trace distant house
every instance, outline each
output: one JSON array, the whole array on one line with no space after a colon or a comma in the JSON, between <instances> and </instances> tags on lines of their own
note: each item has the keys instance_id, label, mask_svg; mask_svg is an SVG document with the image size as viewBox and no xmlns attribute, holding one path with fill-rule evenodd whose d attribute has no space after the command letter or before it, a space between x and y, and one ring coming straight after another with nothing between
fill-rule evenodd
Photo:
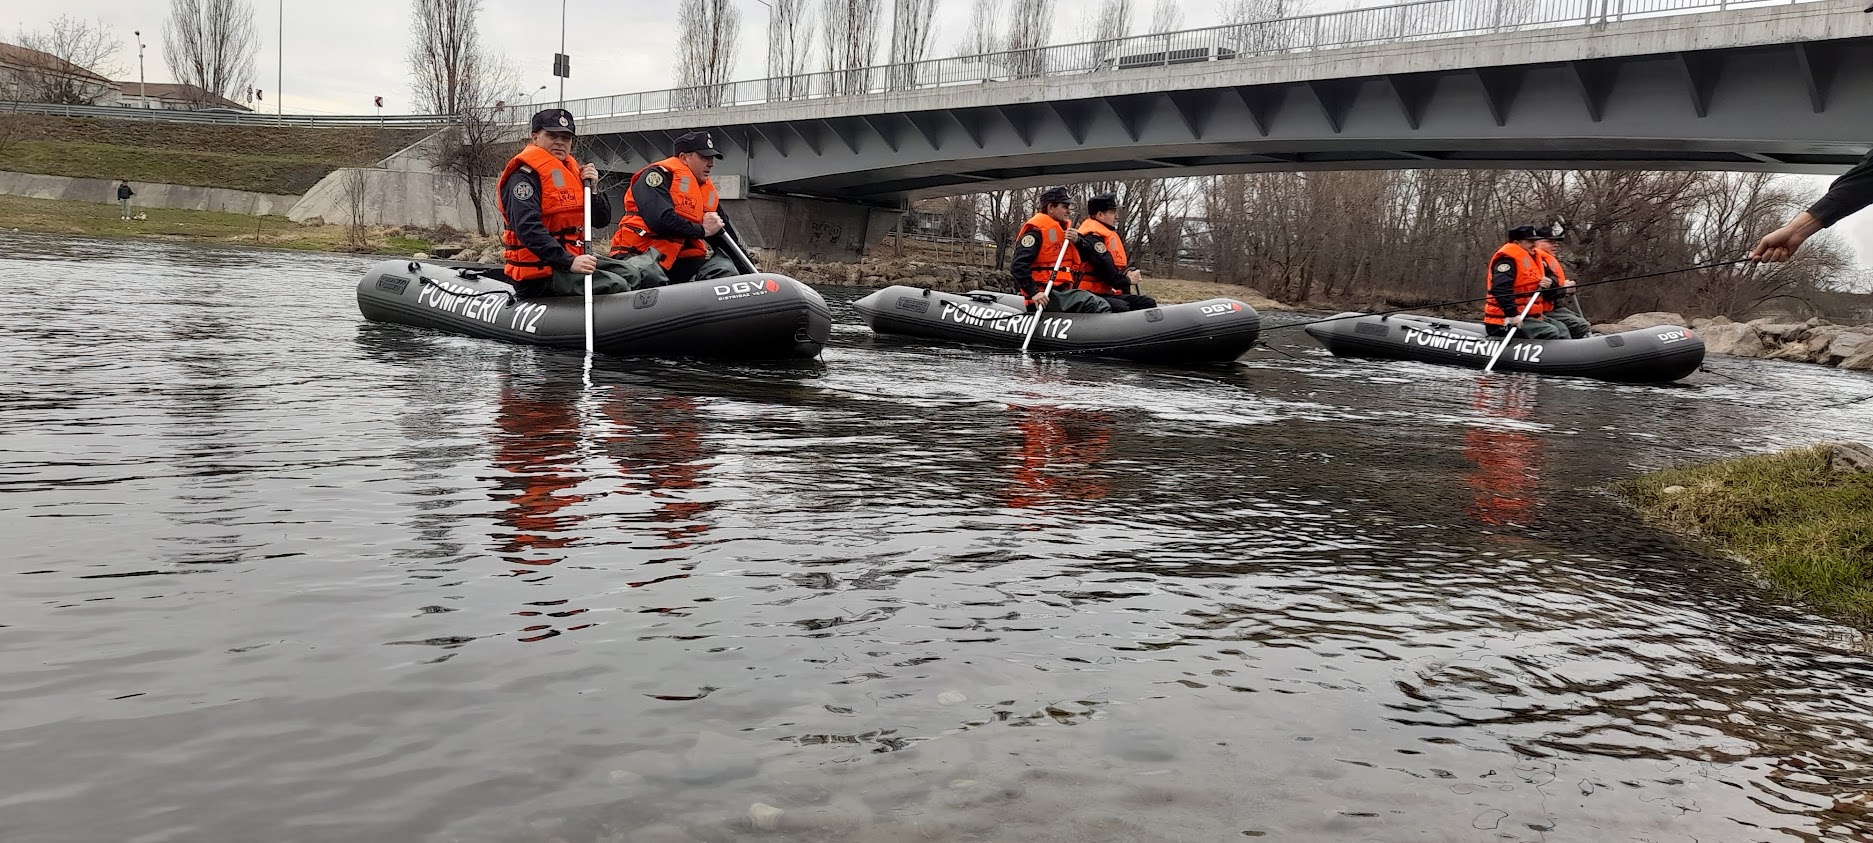
<instances>
[{"instance_id":1,"label":"distant house","mask_svg":"<svg viewBox=\"0 0 1873 843\"><path fill-rule=\"evenodd\" d=\"M247 112L252 110L247 106L226 98L208 93L198 86L175 83L142 83L133 80L113 82L117 95L114 103L125 107L180 110L223 109Z\"/></svg>"},{"instance_id":2,"label":"distant house","mask_svg":"<svg viewBox=\"0 0 1873 843\"><path fill-rule=\"evenodd\" d=\"M52 102L72 104L111 104L118 95L117 84L100 75L41 51L29 49L18 45L0 42L0 100L20 102Z\"/></svg>"}]
</instances>

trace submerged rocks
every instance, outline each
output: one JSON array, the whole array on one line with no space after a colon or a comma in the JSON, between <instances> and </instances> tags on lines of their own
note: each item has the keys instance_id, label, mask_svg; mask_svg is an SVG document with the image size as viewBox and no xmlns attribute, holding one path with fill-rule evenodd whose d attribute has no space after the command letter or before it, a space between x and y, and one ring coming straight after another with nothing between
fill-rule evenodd
<instances>
[{"instance_id":1,"label":"submerged rocks","mask_svg":"<svg viewBox=\"0 0 1873 843\"><path fill-rule=\"evenodd\" d=\"M1737 357L1770 359L1812 363L1873 372L1873 325L1851 326L1835 324L1820 318L1813 318L1801 323L1764 318L1741 323L1720 316L1707 319L1694 319L1690 325L1704 341L1708 353ZM1622 320L1623 329L1630 329L1632 320L1640 317Z\"/></svg>"}]
</instances>

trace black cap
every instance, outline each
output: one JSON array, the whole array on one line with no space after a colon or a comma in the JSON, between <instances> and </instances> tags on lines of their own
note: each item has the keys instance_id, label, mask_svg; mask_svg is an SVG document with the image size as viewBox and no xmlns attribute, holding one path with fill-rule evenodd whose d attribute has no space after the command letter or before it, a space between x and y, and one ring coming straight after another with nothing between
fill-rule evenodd
<instances>
[{"instance_id":1,"label":"black cap","mask_svg":"<svg viewBox=\"0 0 1873 843\"><path fill-rule=\"evenodd\" d=\"M1050 206L1060 204L1071 205L1075 202L1067 189L1063 187L1054 187L1043 192L1040 197L1040 206L1044 209Z\"/></svg>"},{"instance_id":2,"label":"black cap","mask_svg":"<svg viewBox=\"0 0 1873 843\"><path fill-rule=\"evenodd\" d=\"M1507 239L1513 241L1540 239L1537 232L1537 227L1533 225L1521 225L1508 229L1507 234Z\"/></svg>"},{"instance_id":3,"label":"black cap","mask_svg":"<svg viewBox=\"0 0 1873 843\"><path fill-rule=\"evenodd\" d=\"M707 157L719 159L723 157L721 152L717 150L709 133L705 131L687 133L678 137L675 141L673 154L694 153Z\"/></svg>"},{"instance_id":4,"label":"black cap","mask_svg":"<svg viewBox=\"0 0 1873 843\"><path fill-rule=\"evenodd\" d=\"M1535 239L1558 241L1566 240L1566 229L1562 223L1557 222L1546 226L1542 226L1535 229Z\"/></svg>"},{"instance_id":5,"label":"black cap","mask_svg":"<svg viewBox=\"0 0 1873 843\"><path fill-rule=\"evenodd\" d=\"M576 135L576 127L572 114L565 109L553 108L540 111L533 116L530 126L530 133L542 130L570 133Z\"/></svg>"},{"instance_id":6,"label":"black cap","mask_svg":"<svg viewBox=\"0 0 1873 843\"><path fill-rule=\"evenodd\" d=\"M1115 194L1106 193L1093 196L1088 199L1086 210L1089 215L1096 215L1104 212L1117 210L1117 204Z\"/></svg>"}]
</instances>

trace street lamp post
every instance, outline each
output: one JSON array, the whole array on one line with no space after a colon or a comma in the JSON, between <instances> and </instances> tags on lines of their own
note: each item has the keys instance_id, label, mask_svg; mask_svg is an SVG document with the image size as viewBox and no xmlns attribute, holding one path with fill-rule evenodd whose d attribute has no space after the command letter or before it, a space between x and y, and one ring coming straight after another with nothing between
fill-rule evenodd
<instances>
[{"instance_id":1,"label":"street lamp post","mask_svg":"<svg viewBox=\"0 0 1873 843\"><path fill-rule=\"evenodd\" d=\"M283 57L284 47L283 38L284 0L280 0L278 16L278 39L276 43L276 124L283 125Z\"/></svg>"},{"instance_id":2,"label":"street lamp post","mask_svg":"<svg viewBox=\"0 0 1873 843\"><path fill-rule=\"evenodd\" d=\"M144 68L144 56L145 46L140 37L140 30L136 30L132 33L137 38L139 54L139 97L142 107L149 108L148 104Z\"/></svg>"}]
</instances>

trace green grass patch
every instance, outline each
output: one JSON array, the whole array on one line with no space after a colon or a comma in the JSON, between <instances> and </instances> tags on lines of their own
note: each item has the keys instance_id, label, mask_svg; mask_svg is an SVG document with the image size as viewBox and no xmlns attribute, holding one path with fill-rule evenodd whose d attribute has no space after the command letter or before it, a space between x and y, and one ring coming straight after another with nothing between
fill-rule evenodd
<instances>
[{"instance_id":1,"label":"green grass patch","mask_svg":"<svg viewBox=\"0 0 1873 843\"><path fill-rule=\"evenodd\" d=\"M38 199L0 195L0 217L4 229L73 236L139 238L233 246L250 246L332 252L346 251L346 230L340 225L306 226L279 216L255 216L222 212L153 208L135 208L148 219L121 221L119 205ZM435 241L394 228L372 230L373 253L407 255L433 247Z\"/></svg>"},{"instance_id":2,"label":"green grass patch","mask_svg":"<svg viewBox=\"0 0 1873 843\"><path fill-rule=\"evenodd\" d=\"M1864 626L1873 625L1873 474L1831 471L1827 448L1816 447L1658 472L1614 487L1650 521L1678 533L1703 538L1749 561L1773 587Z\"/></svg>"},{"instance_id":3,"label":"green grass patch","mask_svg":"<svg viewBox=\"0 0 1873 843\"><path fill-rule=\"evenodd\" d=\"M195 125L142 121L0 115L11 141L0 145L0 169L55 176L108 179L222 188L280 194L301 194L334 169L349 166L368 166L422 138L427 131L365 128L302 128Z\"/></svg>"}]
</instances>

